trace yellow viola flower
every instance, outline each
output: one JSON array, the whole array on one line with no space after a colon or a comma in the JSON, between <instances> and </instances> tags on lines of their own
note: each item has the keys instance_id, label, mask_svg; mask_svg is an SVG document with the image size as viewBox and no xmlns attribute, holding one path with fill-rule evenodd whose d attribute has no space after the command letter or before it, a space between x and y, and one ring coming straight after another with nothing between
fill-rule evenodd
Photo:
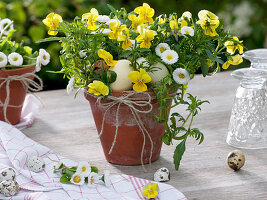
<instances>
[{"instance_id":1,"label":"yellow viola flower","mask_svg":"<svg viewBox=\"0 0 267 200\"><path fill-rule=\"evenodd\" d=\"M108 66L114 66L116 65L118 61L113 60L113 56L108 52L103 49L99 49L97 53L98 53L98 56L103 59L104 59L104 60Z\"/></svg>"},{"instance_id":2,"label":"yellow viola flower","mask_svg":"<svg viewBox=\"0 0 267 200\"><path fill-rule=\"evenodd\" d=\"M147 23L151 24L153 23L153 19L152 18L154 15L154 9L150 7L147 3L143 3L143 6L138 6L140 7L135 8L134 12L140 15L138 16L142 19L143 23L149 22Z\"/></svg>"},{"instance_id":3,"label":"yellow viola flower","mask_svg":"<svg viewBox=\"0 0 267 200\"><path fill-rule=\"evenodd\" d=\"M225 69L229 69L227 68L231 65L238 65L243 62L243 60L242 56L238 54L239 55L236 55L231 57L223 64L222 68Z\"/></svg>"},{"instance_id":4,"label":"yellow viola flower","mask_svg":"<svg viewBox=\"0 0 267 200\"><path fill-rule=\"evenodd\" d=\"M177 18L176 16L171 16L169 20L170 27L172 30L176 29L177 31L178 27L178 23Z\"/></svg>"},{"instance_id":5,"label":"yellow viola flower","mask_svg":"<svg viewBox=\"0 0 267 200\"><path fill-rule=\"evenodd\" d=\"M243 46L238 43L242 43L244 41L239 41L238 37L234 36L233 39L233 41L227 41L223 44L226 46L227 50L227 52L231 54L232 55L234 54L237 49L239 53L239 54L243 54Z\"/></svg>"},{"instance_id":6,"label":"yellow viola flower","mask_svg":"<svg viewBox=\"0 0 267 200\"><path fill-rule=\"evenodd\" d=\"M142 190L142 194L147 198L149 199L154 198L159 194L159 189L158 184L154 183L149 183L145 185Z\"/></svg>"},{"instance_id":7,"label":"yellow viola flower","mask_svg":"<svg viewBox=\"0 0 267 200\"><path fill-rule=\"evenodd\" d=\"M138 32L137 28L138 26L143 24L143 22L141 18L136 16L137 15L131 14L128 16L129 21L130 19L132 23L131 26L133 28L134 32L138 33L136 32Z\"/></svg>"},{"instance_id":8,"label":"yellow viola flower","mask_svg":"<svg viewBox=\"0 0 267 200\"><path fill-rule=\"evenodd\" d=\"M97 26L95 22L98 20L99 16L98 11L94 8L92 8L89 13L86 13L82 15L82 21L85 21L86 19L88 27L87 28L92 31L95 31L97 28Z\"/></svg>"},{"instance_id":9,"label":"yellow viola flower","mask_svg":"<svg viewBox=\"0 0 267 200\"><path fill-rule=\"evenodd\" d=\"M122 44L122 48L125 49L126 49L132 46L133 45L129 38L129 29L126 28L124 31L126 37L125 38L125 39Z\"/></svg>"},{"instance_id":10,"label":"yellow viola flower","mask_svg":"<svg viewBox=\"0 0 267 200\"><path fill-rule=\"evenodd\" d=\"M121 27L118 20L117 20L113 22L112 21L109 25L110 30L111 28L111 32L109 34L109 39L113 39L119 41L124 41L126 36L122 34L122 31L126 29L126 25L121 25Z\"/></svg>"},{"instance_id":11,"label":"yellow viola flower","mask_svg":"<svg viewBox=\"0 0 267 200\"><path fill-rule=\"evenodd\" d=\"M91 82L88 86L88 92L95 95L101 95L105 96L109 94L109 89L103 82L96 80L94 80L92 84Z\"/></svg>"},{"instance_id":12,"label":"yellow viola flower","mask_svg":"<svg viewBox=\"0 0 267 200\"><path fill-rule=\"evenodd\" d=\"M217 31L216 33L216 28L219 26L220 22L217 16L211 12L206 10L201 10L198 14L199 19L196 23L201 25L202 29L203 29L205 34L210 36L213 37L218 35Z\"/></svg>"},{"instance_id":13,"label":"yellow viola flower","mask_svg":"<svg viewBox=\"0 0 267 200\"><path fill-rule=\"evenodd\" d=\"M139 42L141 42L140 47L141 48L150 48L151 44L151 42L150 41L154 39L154 37L156 34L156 32L152 30L143 29L141 32L141 34L135 39Z\"/></svg>"},{"instance_id":14,"label":"yellow viola flower","mask_svg":"<svg viewBox=\"0 0 267 200\"><path fill-rule=\"evenodd\" d=\"M133 87L134 91L139 92L145 92L147 89L147 85L144 83L148 83L151 82L152 79L151 78L144 69L140 68L140 72L136 71L133 71L129 73L128 78L134 83Z\"/></svg>"},{"instance_id":15,"label":"yellow viola flower","mask_svg":"<svg viewBox=\"0 0 267 200\"><path fill-rule=\"evenodd\" d=\"M57 35L58 31L57 29L59 25L59 23L63 21L61 16L57 14L53 13L49 13L51 14L48 14L46 18L43 21L44 24L49 27L48 35L49 33L49 35L53 35L53 36Z\"/></svg>"}]
</instances>

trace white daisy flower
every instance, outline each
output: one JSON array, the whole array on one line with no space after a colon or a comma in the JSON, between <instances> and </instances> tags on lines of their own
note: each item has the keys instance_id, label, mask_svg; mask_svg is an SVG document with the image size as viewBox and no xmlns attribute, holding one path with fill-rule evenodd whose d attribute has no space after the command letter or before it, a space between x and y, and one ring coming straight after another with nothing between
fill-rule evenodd
<instances>
[{"instance_id":1,"label":"white daisy flower","mask_svg":"<svg viewBox=\"0 0 267 200\"><path fill-rule=\"evenodd\" d=\"M106 187L110 187L111 185L110 175L110 171L109 170L105 170L104 173L104 182L106 186Z\"/></svg>"},{"instance_id":2,"label":"white daisy flower","mask_svg":"<svg viewBox=\"0 0 267 200\"><path fill-rule=\"evenodd\" d=\"M86 51L85 50L81 50L79 53L80 58L82 59L86 57L87 55L86 56Z\"/></svg>"},{"instance_id":3,"label":"white daisy flower","mask_svg":"<svg viewBox=\"0 0 267 200\"><path fill-rule=\"evenodd\" d=\"M42 65L47 65L50 61L50 54L46 51L44 49L40 49L39 51L39 55L40 59Z\"/></svg>"},{"instance_id":4,"label":"white daisy flower","mask_svg":"<svg viewBox=\"0 0 267 200\"><path fill-rule=\"evenodd\" d=\"M85 177L89 176L89 175L91 172L91 167L89 163L85 161L81 161L83 162L80 162L77 168L76 172L77 172ZM74 83L74 78L71 78L69 82L70 86L72 83L72 88Z\"/></svg>"},{"instance_id":5,"label":"white daisy flower","mask_svg":"<svg viewBox=\"0 0 267 200\"><path fill-rule=\"evenodd\" d=\"M165 63L170 65L175 63L177 62L179 57L176 51L172 50L166 50L162 53L161 58L164 63L165 61Z\"/></svg>"},{"instance_id":6,"label":"white daisy flower","mask_svg":"<svg viewBox=\"0 0 267 200\"><path fill-rule=\"evenodd\" d=\"M104 34L108 34L112 31L109 29L105 29L101 32Z\"/></svg>"},{"instance_id":7,"label":"white daisy flower","mask_svg":"<svg viewBox=\"0 0 267 200\"><path fill-rule=\"evenodd\" d=\"M183 18L187 17L189 21L192 17L192 15L189 11L185 11L182 15L182 19Z\"/></svg>"},{"instance_id":8,"label":"white daisy flower","mask_svg":"<svg viewBox=\"0 0 267 200\"><path fill-rule=\"evenodd\" d=\"M106 23L108 25L112 22L118 22L120 27L121 23L119 20L115 19L112 19Z\"/></svg>"},{"instance_id":9,"label":"white daisy flower","mask_svg":"<svg viewBox=\"0 0 267 200\"><path fill-rule=\"evenodd\" d=\"M97 173L93 172L91 173L90 174L88 178L88 187L96 187L96 185L99 181L99 175Z\"/></svg>"},{"instance_id":10,"label":"white daisy flower","mask_svg":"<svg viewBox=\"0 0 267 200\"><path fill-rule=\"evenodd\" d=\"M186 26L185 26L181 28L181 34L185 37L187 37L186 34L192 36L194 36L194 29L190 27Z\"/></svg>"},{"instance_id":11,"label":"white daisy flower","mask_svg":"<svg viewBox=\"0 0 267 200\"><path fill-rule=\"evenodd\" d=\"M0 68L3 67L5 67L7 65L8 61L7 56L2 52L0 52Z\"/></svg>"},{"instance_id":12,"label":"white daisy flower","mask_svg":"<svg viewBox=\"0 0 267 200\"><path fill-rule=\"evenodd\" d=\"M9 32L14 29L13 22L14 21L9 20L11 19L6 18L0 21L0 31L3 32L3 35L8 35ZM8 26L9 26L5 31L4 29Z\"/></svg>"},{"instance_id":13,"label":"white daisy flower","mask_svg":"<svg viewBox=\"0 0 267 200\"><path fill-rule=\"evenodd\" d=\"M70 180L71 182L72 183L76 185L83 185L85 181L85 180L84 176L83 176L78 173L74 173L71 178Z\"/></svg>"},{"instance_id":14,"label":"white daisy flower","mask_svg":"<svg viewBox=\"0 0 267 200\"><path fill-rule=\"evenodd\" d=\"M183 85L189 82L190 78L190 77L189 73L184 69L182 68L178 68L174 70L173 73L173 78L175 82L179 84L183 84Z\"/></svg>"},{"instance_id":15,"label":"white daisy flower","mask_svg":"<svg viewBox=\"0 0 267 200\"><path fill-rule=\"evenodd\" d=\"M39 56L38 56L36 60L36 64L35 71L38 72L41 70L41 60Z\"/></svg>"},{"instance_id":16,"label":"white daisy flower","mask_svg":"<svg viewBox=\"0 0 267 200\"><path fill-rule=\"evenodd\" d=\"M162 43L158 44L155 50L157 55L160 57L161 57L162 53L167 50L170 50L170 48L168 44L166 43Z\"/></svg>"},{"instance_id":17,"label":"white daisy flower","mask_svg":"<svg viewBox=\"0 0 267 200\"><path fill-rule=\"evenodd\" d=\"M98 19L97 21L101 23L108 23L110 20L109 16L105 15L100 15L99 14Z\"/></svg>"},{"instance_id":18,"label":"white daisy flower","mask_svg":"<svg viewBox=\"0 0 267 200\"><path fill-rule=\"evenodd\" d=\"M67 94L69 95L74 89L74 80L75 80L73 76L69 81L66 90L67 88Z\"/></svg>"},{"instance_id":19,"label":"white daisy flower","mask_svg":"<svg viewBox=\"0 0 267 200\"><path fill-rule=\"evenodd\" d=\"M20 66L23 64L23 57L19 54L15 52L12 53L8 55L8 62L11 64L9 65Z\"/></svg>"}]
</instances>

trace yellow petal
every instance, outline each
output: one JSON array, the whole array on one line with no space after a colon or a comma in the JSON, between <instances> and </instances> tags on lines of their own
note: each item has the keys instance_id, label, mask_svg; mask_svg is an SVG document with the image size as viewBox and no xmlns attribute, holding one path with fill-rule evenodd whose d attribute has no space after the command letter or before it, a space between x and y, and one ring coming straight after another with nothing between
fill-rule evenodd
<instances>
[{"instance_id":1,"label":"yellow petal","mask_svg":"<svg viewBox=\"0 0 267 200\"><path fill-rule=\"evenodd\" d=\"M126 40L122 43L122 48L125 49L126 49L132 46L132 42L128 39Z\"/></svg>"},{"instance_id":2,"label":"yellow petal","mask_svg":"<svg viewBox=\"0 0 267 200\"><path fill-rule=\"evenodd\" d=\"M222 66L223 69L229 69L227 68L231 65L227 62L225 62Z\"/></svg>"},{"instance_id":3,"label":"yellow petal","mask_svg":"<svg viewBox=\"0 0 267 200\"><path fill-rule=\"evenodd\" d=\"M146 84L145 84L141 82L137 82L139 83L135 83L133 86L133 90L137 92L144 92L148 89L147 88Z\"/></svg>"},{"instance_id":4,"label":"yellow petal","mask_svg":"<svg viewBox=\"0 0 267 200\"><path fill-rule=\"evenodd\" d=\"M90 11L90 13L91 13L97 16L99 15L98 11L94 8L93 7Z\"/></svg>"},{"instance_id":5,"label":"yellow petal","mask_svg":"<svg viewBox=\"0 0 267 200\"><path fill-rule=\"evenodd\" d=\"M128 76L128 78L132 81L130 82L137 83L138 83L139 79L139 72L137 71L133 71L129 73Z\"/></svg>"},{"instance_id":6,"label":"yellow petal","mask_svg":"<svg viewBox=\"0 0 267 200\"><path fill-rule=\"evenodd\" d=\"M231 59L230 58L228 62L233 65L238 65L243 62L243 57L240 55L234 55L236 56L232 56Z\"/></svg>"}]
</instances>

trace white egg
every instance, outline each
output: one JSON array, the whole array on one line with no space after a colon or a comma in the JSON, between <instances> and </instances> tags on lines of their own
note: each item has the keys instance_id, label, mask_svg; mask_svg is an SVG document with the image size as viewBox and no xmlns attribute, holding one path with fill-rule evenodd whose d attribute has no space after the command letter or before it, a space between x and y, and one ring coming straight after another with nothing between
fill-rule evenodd
<instances>
[{"instance_id":1,"label":"white egg","mask_svg":"<svg viewBox=\"0 0 267 200\"><path fill-rule=\"evenodd\" d=\"M144 57L141 57L136 60L136 61L140 67L142 65L144 67L149 67L149 64Z\"/></svg>"},{"instance_id":2,"label":"white egg","mask_svg":"<svg viewBox=\"0 0 267 200\"><path fill-rule=\"evenodd\" d=\"M19 190L19 185L16 181L12 180L5 180L1 182L0 185L0 193L4 195L5 196L9 197L10 196L14 196Z\"/></svg>"},{"instance_id":3,"label":"white egg","mask_svg":"<svg viewBox=\"0 0 267 200\"><path fill-rule=\"evenodd\" d=\"M110 70L115 72L117 74L117 78L116 78L115 82L114 82L109 86L111 87L113 91L123 91L130 90L132 87L132 83L130 79L128 78L128 74L133 71L133 69L130 64L132 63L128 60L119 60L115 66L110 68Z\"/></svg>"},{"instance_id":4,"label":"white egg","mask_svg":"<svg viewBox=\"0 0 267 200\"><path fill-rule=\"evenodd\" d=\"M43 171L44 167L45 169L45 164L44 160L40 157L35 156L31 156L27 161L27 163L26 164L29 170L37 173Z\"/></svg>"},{"instance_id":5,"label":"white egg","mask_svg":"<svg viewBox=\"0 0 267 200\"><path fill-rule=\"evenodd\" d=\"M14 170L15 169L10 168L7 168L3 169L0 173L0 182L4 181L5 180L15 180L16 174Z\"/></svg>"},{"instance_id":6,"label":"white egg","mask_svg":"<svg viewBox=\"0 0 267 200\"><path fill-rule=\"evenodd\" d=\"M154 177L154 181L161 182L165 182L170 180L170 173L168 169L164 167L163 167L159 169L155 172Z\"/></svg>"},{"instance_id":7,"label":"white egg","mask_svg":"<svg viewBox=\"0 0 267 200\"><path fill-rule=\"evenodd\" d=\"M168 75L169 75L169 72L166 66L163 64L159 62L156 63L151 66L152 72L148 72L148 75L151 77L153 85L154 84L159 83L160 81Z\"/></svg>"}]
</instances>

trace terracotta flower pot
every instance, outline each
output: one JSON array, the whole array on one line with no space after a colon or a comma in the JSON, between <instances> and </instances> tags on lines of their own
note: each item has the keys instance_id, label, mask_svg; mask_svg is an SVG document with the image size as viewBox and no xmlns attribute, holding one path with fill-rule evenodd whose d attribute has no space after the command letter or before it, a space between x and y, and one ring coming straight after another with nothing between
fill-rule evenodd
<instances>
[{"instance_id":1,"label":"terracotta flower pot","mask_svg":"<svg viewBox=\"0 0 267 200\"><path fill-rule=\"evenodd\" d=\"M9 122L14 125L15 124L19 123L21 114L22 106L23 103L28 89L21 81L17 80L11 80L9 85L10 93L9 105L14 106L18 106L16 107L7 107L6 114L8 121L5 120L3 106L0 105L0 120L3 121ZM33 73L35 69L35 66L26 66L28 67L24 67L16 69L4 70L0 70L0 79L9 77L10 76L14 76L18 75L19 76L28 73ZM0 89L0 99L2 103L4 103L6 99L7 95L6 88L7 83L4 83ZM4 81L5 80L0 80L0 86ZM34 77L32 76L27 77L32 80Z\"/></svg>"},{"instance_id":2,"label":"terracotta flower pot","mask_svg":"<svg viewBox=\"0 0 267 200\"><path fill-rule=\"evenodd\" d=\"M108 110L102 107L97 101L97 97L93 95L89 94L85 91L84 95L90 104L98 134L103 131L100 137L105 156L108 162L123 165L136 165L145 164L150 162L151 148L151 142L146 133L145 136L145 140L143 134L135 119L131 110L126 104L120 104L118 115L118 119L116 119L118 104L115 105ZM153 144L153 148L151 162L155 161L159 158L162 144L162 142L158 139L163 136L165 131L164 125L153 119L151 113L159 113L159 104L153 92L149 92L153 99L151 102L153 108L150 114L138 113L142 122L142 123L152 139ZM126 92L113 92L112 96L118 97L129 94ZM118 126L117 135L114 146L110 154L110 150L113 144L116 131L116 123ZM143 107L139 109L143 110L147 110L148 106ZM112 100L105 101L101 100L101 103L111 102ZM143 93L136 93L137 96ZM103 118L104 120L103 127L102 126ZM143 142L145 141L144 148L143 147ZM106 112L105 119L104 118L105 111ZM141 154L143 158L141 162Z\"/></svg>"}]
</instances>

